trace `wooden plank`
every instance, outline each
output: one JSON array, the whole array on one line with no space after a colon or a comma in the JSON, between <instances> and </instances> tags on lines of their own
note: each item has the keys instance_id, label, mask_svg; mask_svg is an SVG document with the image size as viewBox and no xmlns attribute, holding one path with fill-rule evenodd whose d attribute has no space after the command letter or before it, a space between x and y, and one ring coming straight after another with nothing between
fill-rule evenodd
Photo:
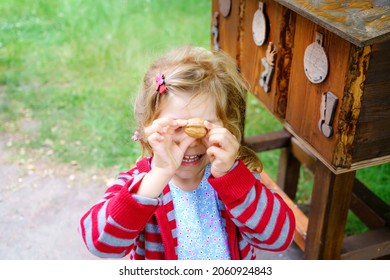
<instances>
[{"instance_id":1,"label":"wooden plank","mask_svg":"<svg viewBox=\"0 0 390 280\"><path fill-rule=\"evenodd\" d=\"M298 184L301 164L299 160L294 156L290 148L282 149L280 157L277 181L277 185L285 192L287 196L293 200L295 199L298 187Z\"/></svg>"},{"instance_id":2,"label":"wooden plank","mask_svg":"<svg viewBox=\"0 0 390 280\"><path fill-rule=\"evenodd\" d=\"M218 40L220 49L227 53L234 59L239 66L239 61L238 57L239 51L240 31L239 33L240 23L240 6L245 1L232 1L231 10L229 16L225 17L220 13L219 8L219 0L212 0L212 12L211 17L212 19L216 11L219 13L218 18L218 34L219 32ZM211 33L210 39L211 47L214 48L214 37Z\"/></svg>"},{"instance_id":3,"label":"wooden plank","mask_svg":"<svg viewBox=\"0 0 390 280\"><path fill-rule=\"evenodd\" d=\"M369 66L366 76L363 100L355 137L355 142L353 152L353 162L384 156L390 154L390 128L389 130L390 117L390 41L379 45L374 45L371 52Z\"/></svg>"},{"instance_id":4,"label":"wooden plank","mask_svg":"<svg viewBox=\"0 0 390 280\"><path fill-rule=\"evenodd\" d=\"M308 150L294 137L292 137L291 142L291 149L294 156L304 165L313 173L314 173L316 160L317 160L315 156Z\"/></svg>"},{"instance_id":5,"label":"wooden plank","mask_svg":"<svg viewBox=\"0 0 390 280\"><path fill-rule=\"evenodd\" d=\"M365 80L365 75L367 71L369 63L369 56L371 52L371 47L360 48L352 47L350 54L349 69L347 78L345 84L341 107L338 124L336 129L336 137L337 143L331 163L335 166L349 168L352 163L352 155L357 125L360 114L362 104L363 88Z\"/></svg>"},{"instance_id":6,"label":"wooden plank","mask_svg":"<svg viewBox=\"0 0 390 280\"><path fill-rule=\"evenodd\" d=\"M253 150L257 152L262 152L275 149L286 147L289 145L291 134L284 130L283 131L279 131L250 136L245 137L244 142L244 144Z\"/></svg>"},{"instance_id":7,"label":"wooden plank","mask_svg":"<svg viewBox=\"0 0 390 280\"><path fill-rule=\"evenodd\" d=\"M371 231L358 235L347 237L344 240L342 251L341 259L359 260L366 260L371 259L380 258L384 256L390 255L390 229L389 227Z\"/></svg>"},{"instance_id":8,"label":"wooden plank","mask_svg":"<svg viewBox=\"0 0 390 280\"><path fill-rule=\"evenodd\" d=\"M372 45L372 53L370 59L370 66L369 70L367 74L367 80L366 84L380 84L384 82L389 82L389 73L390 51L390 40L379 44ZM376 94L381 94L380 92Z\"/></svg>"},{"instance_id":9,"label":"wooden plank","mask_svg":"<svg viewBox=\"0 0 390 280\"><path fill-rule=\"evenodd\" d=\"M390 18L388 14L390 7L389 3L377 4L375 0L357 1L348 0L344 1L333 1L319 0L315 1L295 0L274 0L277 2L293 10L299 14L305 17L356 45L360 46L364 46L385 41L390 39ZM371 31L367 32L368 28Z\"/></svg>"},{"instance_id":10,"label":"wooden plank","mask_svg":"<svg viewBox=\"0 0 390 280\"><path fill-rule=\"evenodd\" d=\"M360 161L352 164L350 168L348 169L346 169L340 168L335 171L338 173L347 172L350 170L357 170L374 166L382 164L385 164L390 162L390 155L388 155L386 156L380 157L366 160Z\"/></svg>"},{"instance_id":11,"label":"wooden plank","mask_svg":"<svg viewBox=\"0 0 390 280\"><path fill-rule=\"evenodd\" d=\"M291 71L290 75L288 100L286 114L286 121L295 132L302 138L313 146L327 162L332 163L335 148L339 141L337 137L338 129L339 115L343 107L343 94L345 86L345 80L348 75L348 63L350 51L352 45L329 31L325 30L297 14L295 23L294 50L291 66L292 69L303 69L299 71ZM324 50L327 55L329 63L328 75L322 83L316 84L311 83L304 73L304 54L307 47L315 41L316 33L323 33L323 46ZM322 134L318 126L321 116L321 111L322 95L327 92L331 92L338 98L339 103L334 114L334 120L332 124L334 135L329 138ZM347 110L344 114L348 114Z\"/></svg>"},{"instance_id":12,"label":"wooden plank","mask_svg":"<svg viewBox=\"0 0 390 280\"><path fill-rule=\"evenodd\" d=\"M329 170L336 174L340 174L347 173L353 171L378 165L388 163L390 162L390 155L385 156L361 161L354 163L348 168L340 167L336 167L332 165L321 155L317 149L316 149L310 144L298 135L294 130L288 123L284 123L284 128L293 135L297 139L301 146L302 146L312 154L319 160L328 167Z\"/></svg>"},{"instance_id":13,"label":"wooden plank","mask_svg":"<svg viewBox=\"0 0 390 280\"><path fill-rule=\"evenodd\" d=\"M287 104L288 100L288 91L290 78L294 42L295 26L296 14L288 9L282 9L282 16L280 20L280 24L279 47L277 55L279 59L276 65L276 80L275 99L274 110L277 117L284 119L286 115Z\"/></svg>"},{"instance_id":14,"label":"wooden plank","mask_svg":"<svg viewBox=\"0 0 390 280\"><path fill-rule=\"evenodd\" d=\"M362 183L359 180L355 179L350 207L353 212L371 229L381 228L386 225L390 225L390 206L385 202L377 196Z\"/></svg>"},{"instance_id":15,"label":"wooden plank","mask_svg":"<svg viewBox=\"0 0 390 280\"><path fill-rule=\"evenodd\" d=\"M321 161L317 161L314 179L314 184L310 209L309 220L306 243L306 248L304 253L305 259L340 259L343 240L344 230L346 223L350 202L354 180L355 172L351 172L337 175L331 172Z\"/></svg>"},{"instance_id":16,"label":"wooden plank","mask_svg":"<svg viewBox=\"0 0 390 280\"><path fill-rule=\"evenodd\" d=\"M264 184L270 189L275 192L279 194L287 204L292 210L294 214L296 221L296 226L294 240L298 246L303 252L305 249L305 242L307 233L308 223L308 219L306 215L302 212L292 199L290 199L276 183L272 179L264 170L261 174L261 179Z\"/></svg>"},{"instance_id":17,"label":"wooden plank","mask_svg":"<svg viewBox=\"0 0 390 280\"><path fill-rule=\"evenodd\" d=\"M292 17L294 13L274 1L264 1L266 18L268 22L268 26L267 39L262 46L257 46L253 39L252 24L254 15L259 7L259 1L245 1L245 11L241 22L240 31L242 35L240 37L240 68L241 72L250 85L250 90L256 98L260 100L265 107L271 112L281 118L284 118L287 103L288 85L292 52L292 42L294 34L293 29L294 26ZM273 42L277 52L273 74L271 80L269 92L265 92L259 83L259 79L265 68L262 62L262 58L266 56L266 52L269 42Z\"/></svg>"},{"instance_id":18,"label":"wooden plank","mask_svg":"<svg viewBox=\"0 0 390 280\"><path fill-rule=\"evenodd\" d=\"M258 98L257 94L258 86L258 80L259 74L261 70L261 58L265 51L265 49L256 45L253 40L252 29L252 23L253 17L259 5L257 1L244 1L245 3L244 12L241 29L242 29L242 34L240 49L240 61L239 63L241 72L250 86L249 90ZM263 102L266 100L261 99L266 107L270 109L269 102Z\"/></svg>"}]
</instances>

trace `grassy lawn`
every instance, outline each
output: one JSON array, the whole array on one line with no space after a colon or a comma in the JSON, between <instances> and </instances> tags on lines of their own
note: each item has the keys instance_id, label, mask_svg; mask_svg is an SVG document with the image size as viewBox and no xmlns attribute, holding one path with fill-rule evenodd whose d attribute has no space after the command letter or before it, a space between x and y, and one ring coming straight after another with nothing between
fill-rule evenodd
<instances>
[{"instance_id":1,"label":"grassy lawn","mask_svg":"<svg viewBox=\"0 0 390 280\"><path fill-rule=\"evenodd\" d=\"M118 164L126 167L138 157L139 148L129 140L133 130L132 113L132 98L138 89L144 72L149 64L155 57L169 49L184 44L193 44L209 47L210 12L210 0L176 1L133 1L58 0L52 1L11 1L1 0L0 45L0 83L5 93L2 118L17 118L26 113L39 121L39 132L31 141L30 145L35 148L50 142L57 158L63 161L76 161L83 165L109 166Z\"/></svg>"},{"instance_id":2,"label":"grassy lawn","mask_svg":"<svg viewBox=\"0 0 390 280\"><path fill-rule=\"evenodd\" d=\"M139 146L130 139L134 129L132 117L132 100L139 87L144 71L153 59L171 48L185 44L192 44L210 48L210 32L211 0L172 1L164 0L131 0L126 1L88 0L35 0L0 0L0 128L0 132L13 131L20 129L18 120L25 118L34 119L36 126L23 143L15 143L33 148L50 147L53 159L63 162L77 162L82 167L94 166L103 167L118 165L118 169L127 169L139 156ZM281 129L281 125L256 101L250 97L248 103L246 133L250 135ZM382 166L370 168L358 172L358 177L390 204L390 163ZM278 161L279 150L260 154L266 169L275 179ZM312 176L302 168L301 185L298 196L301 201L309 201ZM351 215L348 232L363 231L364 227Z\"/></svg>"}]
</instances>

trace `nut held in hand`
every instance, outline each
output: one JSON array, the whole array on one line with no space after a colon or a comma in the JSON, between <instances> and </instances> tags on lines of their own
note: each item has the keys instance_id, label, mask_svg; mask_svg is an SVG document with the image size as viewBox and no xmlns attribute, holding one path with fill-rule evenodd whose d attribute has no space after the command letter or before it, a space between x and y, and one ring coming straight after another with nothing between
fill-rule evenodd
<instances>
[{"instance_id":1,"label":"nut held in hand","mask_svg":"<svg viewBox=\"0 0 390 280\"><path fill-rule=\"evenodd\" d=\"M204 125L204 120L200 118L193 118L188 120L188 124L186 126L184 130L187 135L194 138L200 138L204 137L207 133L207 130L205 126Z\"/></svg>"}]
</instances>

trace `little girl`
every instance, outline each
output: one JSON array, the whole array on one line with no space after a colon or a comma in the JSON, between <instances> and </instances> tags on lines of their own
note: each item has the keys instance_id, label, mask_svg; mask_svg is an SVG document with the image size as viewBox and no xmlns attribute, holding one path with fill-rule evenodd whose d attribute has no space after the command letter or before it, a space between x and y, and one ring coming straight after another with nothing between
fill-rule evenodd
<instances>
[{"instance_id":1,"label":"little girl","mask_svg":"<svg viewBox=\"0 0 390 280\"><path fill-rule=\"evenodd\" d=\"M106 191L103 199L93 206L81 219L80 226L82 237L88 249L96 256L110 258L121 258L129 253L131 259L256 259L255 248L273 251L284 251L292 242L295 226L295 221L292 211L278 195L273 193L261 183L255 170L261 171L261 164L254 153L241 145L243 126L242 112L245 107L246 87L232 60L221 52L213 52L197 47L183 47L173 51L152 64L146 74L135 104L135 115L140 128L133 138L139 141L146 156L138 161L135 167L126 172L120 173L117 179ZM193 138L185 133L185 128L191 118L202 118L207 134L200 138Z\"/></svg>"}]
</instances>

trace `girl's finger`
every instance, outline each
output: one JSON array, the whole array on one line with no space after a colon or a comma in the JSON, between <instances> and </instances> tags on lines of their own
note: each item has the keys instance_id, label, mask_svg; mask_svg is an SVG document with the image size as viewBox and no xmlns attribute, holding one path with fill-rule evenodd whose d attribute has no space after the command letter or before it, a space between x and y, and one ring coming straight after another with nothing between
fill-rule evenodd
<instances>
[{"instance_id":1,"label":"girl's finger","mask_svg":"<svg viewBox=\"0 0 390 280\"><path fill-rule=\"evenodd\" d=\"M172 135L174 134L177 129L184 127L187 125L188 121L183 119L176 119L176 123L175 125L167 126L166 129L166 133L168 133Z\"/></svg>"},{"instance_id":2,"label":"girl's finger","mask_svg":"<svg viewBox=\"0 0 390 280\"><path fill-rule=\"evenodd\" d=\"M179 127L184 126L187 124L187 120L181 119L163 118L158 119L154 120L152 124L144 129L144 134L146 138L153 133L157 132L161 134L169 133L172 134L174 130L178 128Z\"/></svg>"},{"instance_id":3,"label":"girl's finger","mask_svg":"<svg viewBox=\"0 0 390 280\"><path fill-rule=\"evenodd\" d=\"M231 148L229 147L237 148L239 145L236 139L237 138L225 129L223 128L218 128L211 131L209 133L207 139L207 144L208 146L215 145L225 148Z\"/></svg>"},{"instance_id":4,"label":"girl's finger","mask_svg":"<svg viewBox=\"0 0 390 280\"><path fill-rule=\"evenodd\" d=\"M233 165L235 161L235 158L232 158L230 154L214 146L212 146L207 150L207 154L211 163L211 171L214 177L219 177L225 174L230 170Z\"/></svg>"},{"instance_id":5,"label":"girl's finger","mask_svg":"<svg viewBox=\"0 0 390 280\"><path fill-rule=\"evenodd\" d=\"M215 147L211 147L207 149L206 153L208 157L210 162L213 163L216 157L217 152L216 149L213 148Z\"/></svg>"},{"instance_id":6,"label":"girl's finger","mask_svg":"<svg viewBox=\"0 0 390 280\"><path fill-rule=\"evenodd\" d=\"M153 123L163 127L171 127L176 128L181 126L185 126L186 125L188 121L184 119L180 119L164 118L160 118L155 120L154 119Z\"/></svg>"},{"instance_id":7,"label":"girl's finger","mask_svg":"<svg viewBox=\"0 0 390 280\"><path fill-rule=\"evenodd\" d=\"M196 139L188 136L187 136L182 139L182 140L179 144L179 146L180 150L184 153L191 144L196 141Z\"/></svg>"},{"instance_id":8,"label":"girl's finger","mask_svg":"<svg viewBox=\"0 0 390 280\"><path fill-rule=\"evenodd\" d=\"M157 119L152 122L152 124L156 124L162 126L172 126L176 125L176 120L171 118L159 118Z\"/></svg>"},{"instance_id":9,"label":"girl's finger","mask_svg":"<svg viewBox=\"0 0 390 280\"><path fill-rule=\"evenodd\" d=\"M183 119L176 119L176 127L183 127L187 125L188 121L189 120Z\"/></svg>"},{"instance_id":10,"label":"girl's finger","mask_svg":"<svg viewBox=\"0 0 390 280\"><path fill-rule=\"evenodd\" d=\"M164 139L164 137L160 134L156 132L148 136L148 143L152 144L151 145L159 143L163 141Z\"/></svg>"},{"instance_id":11,"label":"girl's finger","mask_svg":"<svg viewBox=\"0 0 390 280\"><path fill-rule=\"evenodd\" d=\"M150 134L151 136L152 134L157 132L158 133L163 133L163 128L159 125L157 124L153 124L145 128L144 129L144 134L146 138L149 138Z\"/></svg>"},{"instance_id":12,"label":"girl's finger","mask_svg":"<svg viewBox=\"0 0 390 280\"><path fill-rule=\"evenodd\" d=\"M212 123L208 121L205 121L204 124L205 126L209 131L216 128L221 128L223 127L217 124Z\"/></svg>"}]
</instances>

